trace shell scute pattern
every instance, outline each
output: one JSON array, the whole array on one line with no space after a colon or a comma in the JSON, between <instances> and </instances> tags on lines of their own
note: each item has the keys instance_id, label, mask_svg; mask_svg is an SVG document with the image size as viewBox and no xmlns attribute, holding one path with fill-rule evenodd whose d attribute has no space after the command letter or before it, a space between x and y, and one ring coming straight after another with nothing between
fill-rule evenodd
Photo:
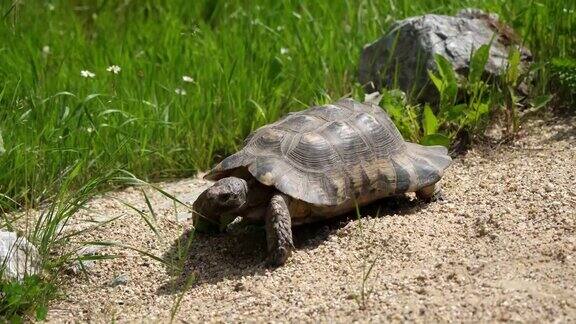
<instances>
[{"instance_id":1,"label":"shell scute pattern","mask_svg":"<svg viewBox=\"0 0 576 324\"><path fill-rule=\"evenodd\" d=\"M350 105L338 105L343 101L341 101L336 104L331 104L323 106L316 106L309 109L305 111L305 115L313 116L326 122L330 122L347 119L352 113Z\"/></svg>"},{"instance_id":2,"label":"shell scute pattern","mask_svg":"<svg viewBox=\"0 0 576 324\"><path fill-rule=\"evenodd\" d=\"M323 173L333 168L335 164L339 163L339 157L332 147L328 140L319 134L311 132L303 134L297 144L290 150L284 156L293 166L299 170L312 173ZM314 155L310 153L314 151Z\"/></svg>"},{"instance_id":3,"label":"shell scute pattern","mask_svg":"<svg viewBox=\"0 0 576 324\"><path fill-rule=\"evenodd\" d=\"M258 133L253 136L251 140L247 144L244 149L251 154L259 156L278 156L282 154L281 145L285 138L287 134L285 132L279 131L273 128L268 128Z\"/></svg>"},{"instance_id":4,"label":"shell scute pattern","mask_svg":"<svg viewBox=\"0 0 576 324\"><path fill-rule=\"evenodd\" d=\"M357 115L354 120L354 124L357 129L361 129L365 132L365 137L371 142L371 146L376 156L380 157L385 156L389 156L394 153L404 150L404 141L398 141L399 134L395 134L395 132L391 132L382 121L377 120L374 116L366 113L362 113Z\"/></svg>"},{"instance_id":5,"label":"shell scute pattern","mask_svg":"<svg viewBox=\"0 0 576 324\"><path fill-rule=\"evenodd\" d=\"M377 191L387 195L398 194L409 191L413 191L438 181L443 171L451 163L445 149L424 147L419 145L405 142L399 132L386 113L378 106L359 103L349 99L343 99L333 104L314 107L300 112L292 113L276 122L258 129L248 138L245 148L222 161L206 178L216 180L229 175L234 168L246 167L250 173L262 183L272 186L293 197L312 204L330 206L341 204L371 192Z\"/></svg>"},{"instance_id":6,"label":"shell scute pattern","mask_svg":"<svg viewBox=\"0 0 576 324\"><path fill-rule=\"evenodd\" d=\"M298 133L302 133L311 132L323 125L325 121L317 117L312 116L303 114L291 114L284 119L281 123L273 124L272 128L279 129L286 131L290 131Z\"/></svg>"},{"instance_id":7,"label":"shell scute pattern","mask_svg":"<svg viewBox=\"0 0 576 324\"><path fill-rule=\"evenodd\" d=\"M360 136L358 130L350 125L348 121L335 121L329 123L324 129L320 131L320 135L327 139L328 144L332 150L338 153L341 158L341 162L348 164L356 162L360 159L366 160L372 158L371 150L368 143Z\"/></svg>"}]
</instances>

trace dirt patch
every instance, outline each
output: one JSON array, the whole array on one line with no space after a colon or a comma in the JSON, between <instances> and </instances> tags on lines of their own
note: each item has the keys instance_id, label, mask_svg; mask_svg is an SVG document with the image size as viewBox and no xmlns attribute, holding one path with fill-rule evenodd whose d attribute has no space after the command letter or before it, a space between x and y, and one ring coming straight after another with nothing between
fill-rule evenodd
<instances>
[{"instance_id":1,"label":"dirt patch","mask_svg":"<svg viewBox=\"0 0 576 324\"><path fill-rule=\"evenodd\" d=\"M157 262L136 252L117 248L108 248L103 251L123 257L96 263L88 279L80 275L70 276L65 288L65 298L51 306L50 321L166 321L178 297L183 295L175 319L189 322L208 321L377 321L487 321L500 320L539 321L574 320L576 316L576 119L559 119L527 125L520 140L513 145L477 147L454 161L443 179L446 201L426 205L411 198L391 199L363 210L364 219L344 218L337 221L295 229L297 250L285 266L272 271L264 266L265 240L263 232L257 231L240 235L195 236L189 249L184 248L189 235L186 210L155 192L148 191L157 219L158 237L153 233L136 213L112 198L99 198L91 202L79 219L102 221L118 215L123 216L86 239L114 241L140 248L162 257L183 262L185 271L174 272ZM189 179L177 182L160 184L167 192L190 202L207 184L201 180ZM142 192L131 188L111 195L147 211ZM196 278L189 289L184 289L190 278ZM121 276L121 285L114 282Z\"/></svg>"}]
</instances>

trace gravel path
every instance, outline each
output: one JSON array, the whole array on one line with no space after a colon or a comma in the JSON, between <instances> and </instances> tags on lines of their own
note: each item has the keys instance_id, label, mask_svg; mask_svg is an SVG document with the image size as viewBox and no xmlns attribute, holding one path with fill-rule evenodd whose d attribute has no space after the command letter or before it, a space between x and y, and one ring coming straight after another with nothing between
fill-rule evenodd
<instances>
[{"instance_id":1,"label":"gravel path","mask_svg":"<svg viewBox=\"0 0 576 324\"><path fill-rule=\"evenodd\" d=\"M48 319L52 321L167 321L181 295L180 307L175 317L178 321L338 321L479 321L512 320L539 322L568 321L576 319L576 126L576 118L531 123L526 126L521 139L511 146L478 146L456 160L443 179L446 201L425 205L411 198L389 199L379 206L372 206L363 210L365 217L360 220L353 218L301 228L295 231L297 249L286 266L273 270L264 267L265 239L262 232L241 235L196 236L186 254L188 213L156 192L148 191L157 219L158 237L153 233L136 213L110 197L95 199L78 218L100 221L117 216L123 216L85 239L121 242L171 260L181 260L185 271L171 271L160 263L131 250L110 247L100 251L123 257L99 262L90 269L92 276L71 275L67 282L64 299L53 304ZM203 180L189 179L177 182L159 184L167 191L189 202L207 185ZM147 211L146 203L140 190L131 188L110 195Z\"/></svg>"}]
</instances>

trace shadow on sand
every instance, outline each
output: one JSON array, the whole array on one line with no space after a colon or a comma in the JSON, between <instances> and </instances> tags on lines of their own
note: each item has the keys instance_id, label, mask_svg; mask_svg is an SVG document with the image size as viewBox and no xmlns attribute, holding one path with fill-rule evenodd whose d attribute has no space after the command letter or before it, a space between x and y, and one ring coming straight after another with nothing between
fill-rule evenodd
<instances>
[{"instance_id":1,"label":"shadow on sand","mask_svg":"<svg viewBox=\"0 0 576 324\"><path fill-rule=\"evenodd\" d=\"M572 115L566 116L561 116L554 120L554 124L563 124L567 126L559 129L556 129L556 133L550 137L550 138L547 142L559 141L566 140L572 140L576 138L576 117Z\"/></svg>"},{"instance_id":2,"label":"shadow on sand","mask_svg":"<svg viewBox=\"0 0 576 324\"><path fill-rule=\"evenodd\" d=\"M266 255L266 242L264 229L262 227L236 236L225 233L210 235L186 231L177 239L173 243L162 258L178 266L166 269L173 278L158 288L157 294L163 295L177 293L191 286L216 283L226 279L231 279L254 275L263 274L269 269L264 262ZM354 212L337 218L296 227L293 229L294 243L297 250L312 250L319 246L333 233L353 220L358 218ZM426 204L406 196L387 198L360 209L360 214L369 217L385 217L395 214L401 215L413 213L425 208Z\"/></svg>"}]
</instances>

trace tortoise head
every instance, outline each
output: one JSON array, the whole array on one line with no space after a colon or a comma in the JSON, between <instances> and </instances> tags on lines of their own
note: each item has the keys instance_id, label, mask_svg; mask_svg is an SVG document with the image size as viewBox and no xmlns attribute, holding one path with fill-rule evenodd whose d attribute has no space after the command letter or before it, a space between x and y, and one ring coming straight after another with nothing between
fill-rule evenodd
<instances>
[{"instance_id":1,"label":"tortoise head","mask_svg":"<svg viewBox=\"0 0 576 324\"><path fill-rule=\"evenodd\" d=\"M248 184L245 180L234 177L227 177L217 181L214 185L203 192L193 204L194 218L194 223L196 228L201 224L212 223L213 226L219 226L223 216L231 216L241 211L247 202Z\"/></svg>"}]
</instances>

